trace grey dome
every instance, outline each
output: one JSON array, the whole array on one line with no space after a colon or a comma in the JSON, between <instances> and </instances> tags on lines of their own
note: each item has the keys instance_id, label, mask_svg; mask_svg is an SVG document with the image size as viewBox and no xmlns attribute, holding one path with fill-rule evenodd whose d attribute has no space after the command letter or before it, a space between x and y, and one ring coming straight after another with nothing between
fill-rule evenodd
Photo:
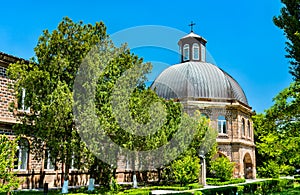
<instances>
[{"instance_id":1,"label":"grey dome","mask_svg":"<svg viewBox=\"0 0 300 195\"><path fill-rule=\"evenodd\" d=\"M218 99L218 101L237 100L247 105L248 105L247 99L244 92L236 80L234 79L227 73L216 66L210 63L204 62L193 62L189 62L181 63L170 67L163 71L156 79L150 87L161 97L168 99L180 99L189 97L190 98L203 98Z\"/></svg>"}]
</instances>

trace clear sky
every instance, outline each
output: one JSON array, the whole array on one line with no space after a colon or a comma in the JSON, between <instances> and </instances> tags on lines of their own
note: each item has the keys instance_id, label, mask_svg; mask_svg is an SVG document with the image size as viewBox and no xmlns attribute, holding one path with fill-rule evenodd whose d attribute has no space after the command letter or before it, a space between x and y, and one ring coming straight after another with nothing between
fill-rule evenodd
<instances>
[{"instance_id":1,"label":"clear sky","mask_svg":"<svg viewBox=\"0 0 300 195\"><path fill-rule=\"evenodd\" d=\"M118 32L132 27L148 25L158 25L172 28L186 33L190 31L188 24L193 20L196 24L194 31L208 41L207 48L217 65L235 78L245 91L249 103L255 111L262 112L272 105L272 98L293 80L288 72L289 61L284 57L285 38L282 31L275 26L272 21L273 16L279 15L281 6L280 0L231 0L227 1L219 0L212 1L202 0L162 0L102 1L50 1L37 1L29 0L25 1L1 1L0 24L0 51L26 59L34 56L33 49L36 45L38 38L44 29L54 30L65 15L76 22L81 20L85 23L94 23L101 20L106 24L108 33L113 35ZM178 58L166 52L156 59L151 54L150 46L145 52L141 47L133 51L146 60L159 61L170 64L178 63ZM134 36L140 40L145 37L142 32ZM168 39L168 35L160 38L169 40L177 44L172 38ZM175 40L182 37L178 36Z\"/></svg>"}]
</instances>

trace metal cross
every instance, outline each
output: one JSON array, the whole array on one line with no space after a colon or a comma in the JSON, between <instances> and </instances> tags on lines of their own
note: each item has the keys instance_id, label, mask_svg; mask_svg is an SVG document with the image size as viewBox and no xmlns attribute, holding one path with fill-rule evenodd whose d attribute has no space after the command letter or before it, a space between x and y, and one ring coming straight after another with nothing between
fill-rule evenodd
<instances>
[{"instance_id":1,"label":"metal cross","mask_svg":"<svg viewBox=\"0 0 300 195\"><path fill-rule=\"evenodd\" d=\"M192 20L191 22L188 26L192 27L191 28L191 32L193 32L193 26L197 24L195 22L194 24Z\"/></svg>"}]
</instances>

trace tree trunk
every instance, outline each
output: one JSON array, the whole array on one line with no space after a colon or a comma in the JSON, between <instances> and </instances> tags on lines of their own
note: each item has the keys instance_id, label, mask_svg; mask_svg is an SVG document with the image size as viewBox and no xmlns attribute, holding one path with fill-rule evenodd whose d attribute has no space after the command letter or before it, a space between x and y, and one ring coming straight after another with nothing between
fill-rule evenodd
<instances>
[{"instance_id":1,"label":"tree trunk","mask_svg":"<svg viewBox=\"0 0 300 195\"><path fill-rule=\"evenodd\" d=\"M137 185L137 181L135 167L135 156L133 156L132 159L132 167L133 173L132 178L133 176L132 180L133 178L133 188L137 188L138 186Z\"/></svg>"},{"instance_id":2,"label":"tree trunk","mask_svg":"<svg viewBox=\"0 0 300 195\"><path fill-rule=\"evenodd\" d=\"M69 174L70 164L68 160L70 159L67 159L65 165L65 170L63 175L62 173L62 176L64 179L62 191L62 194L64 194L68 193L68 188L69 178Z\"/></svg>"}]
</instances>

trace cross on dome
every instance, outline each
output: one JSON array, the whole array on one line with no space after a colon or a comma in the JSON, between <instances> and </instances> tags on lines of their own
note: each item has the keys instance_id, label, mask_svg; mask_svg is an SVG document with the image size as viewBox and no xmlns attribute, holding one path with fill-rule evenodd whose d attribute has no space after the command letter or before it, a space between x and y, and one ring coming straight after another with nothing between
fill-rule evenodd
<instances>
[{"instance_id":1,"label":"cross on dome","mask_svg":"<svg viewBox=\"0 0 300 195\"><path fill-rule=\"evenodd\" d=\"M192 27L191 28L191 32L193 32L193 26L197 24L192 21L191 22L188 26Z\"/></svg>"}]
</instances>

